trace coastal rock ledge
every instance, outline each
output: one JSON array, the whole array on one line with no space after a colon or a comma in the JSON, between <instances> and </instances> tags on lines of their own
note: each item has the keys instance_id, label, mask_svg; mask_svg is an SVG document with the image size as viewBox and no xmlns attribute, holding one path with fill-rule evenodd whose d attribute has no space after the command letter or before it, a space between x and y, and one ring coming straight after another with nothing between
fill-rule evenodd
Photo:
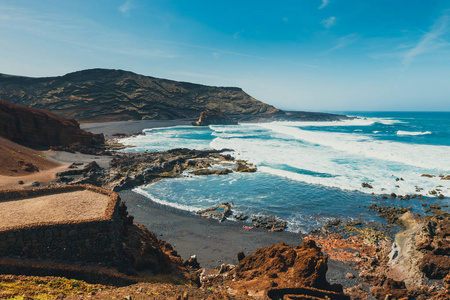
<instances>
[{"instance_id":1,"label":"coastal rock ledge","mask_svg":"<svg viewBox=\"0 0 450 300\"><path fill-rule=\"evenodd\" d=\"M224 113L220 110L216 109L208 109L205 111L201 112L200 116L198 121L193 122L192 125L197 126L219 125L238 125L238 123L232 119L230 118Z\"/></svg>"}]
</instances>

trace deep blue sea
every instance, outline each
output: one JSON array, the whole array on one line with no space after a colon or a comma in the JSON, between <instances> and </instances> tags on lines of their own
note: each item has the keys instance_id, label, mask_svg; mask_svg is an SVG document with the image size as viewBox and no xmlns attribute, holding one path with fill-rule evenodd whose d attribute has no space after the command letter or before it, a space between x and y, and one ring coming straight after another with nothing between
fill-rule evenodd
<instances>
[{"instance_id":1,"label":"deep blue sea","mask_svg":"<svg viewBox=\"0 0 450 300\"><path fill-rule=\"evenodd\" d=\"M125 150L129 152L162 151L174 148L212 149L233 148L232 155L258 165L258 173L234 173L223 176L193 176L186 172L183 177L159 181L147 186L137 187L135 191L148 196L160 203L187 210L194 211L224 202L234 202L234 211L252 215L273 215L289 221L289 230L307 232L322 225L323 221L333 218L378 220L374 213L366 210L369 204L376 203L382 205L394 204L413 207L413 212L422 212L422 201L418 199L404 200L381 200L380 194L423 194L427 203L450 204L450 181L440 179L439 175L450 175L450 112L346 112L350 116L357 116L357 119L337 122L293 122L247 123L237 125L200 127L184 126L144 130L145 135L125 139L123 143L136 146ZM429 192L436 189L447 197L443 200L439 200ZM362 188L362 182L369 182L374 189ZM420 177L424 173L438 175L434 178Z\"/></svg>"}]
</instances>

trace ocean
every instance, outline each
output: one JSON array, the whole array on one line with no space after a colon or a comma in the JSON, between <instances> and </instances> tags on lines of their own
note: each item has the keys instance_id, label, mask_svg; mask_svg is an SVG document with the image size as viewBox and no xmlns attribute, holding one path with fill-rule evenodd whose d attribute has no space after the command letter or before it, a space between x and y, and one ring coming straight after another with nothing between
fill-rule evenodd
<instances>
[{"instance_id":1,"label":"ocean","mask_svg":"<svg viewBox=\"0 0 450 300\"><path fill-rule=\"evenodd\" d=\"M123 139L123 144L136 146L123 150L129 152L163 151L175 148L208 149L233 149L232 156L246 160L258 166L257 173L233 173L221 176L193 176L186 172L182 177L162 180L146 186L137 187L133 190L148 197L159 203L194 212L224 202L233 202L233 212L251 215L273 215L288 221L288 230L305 233L322 225L324 221L336 218L348 220L360 218L371 221L381 221L374 212L367 209L370 204L412 206L412 213L423 213L423 203L431 204L450 205L450 180L441 180L440 175L450 175L450 112L349 112L344 114L358 117L357 119L334 122L292 122L246 123L238 125L200 127L182 126L144 130L145 135ZM390 195L392 192L399 195L412 194L423 194L424 200L414 199L408 200L382 199L381 195ZM446 196L442 201L429 193L433 189ZM362 188L362 182L371 184L373 188ZM423 173L437 177L421 177ZM448 207L442 209L448 212Z\"/></svg>"}]
</instances>

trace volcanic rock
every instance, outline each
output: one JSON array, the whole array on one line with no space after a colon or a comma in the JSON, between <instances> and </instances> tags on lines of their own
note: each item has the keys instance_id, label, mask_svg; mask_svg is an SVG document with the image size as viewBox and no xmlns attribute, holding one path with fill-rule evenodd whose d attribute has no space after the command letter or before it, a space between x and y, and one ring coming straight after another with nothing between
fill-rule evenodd
<instances>
[{"instance_id":1,"label":"volcanic rock","mask_svg":"<svg viewBox=\"0 0 450 300\"><path fill-rule=\"evenodd\" d=\"M208 108L208 110L201 112L200 116L198 121L193 122L192 125L197 126L219 125L237 125L238 123L230 118L221 111L217 109L213 109L209 110Z\"/></svg>"},{"instance_id":2,"label":"volcanic rock","mask_svg":"<svg viewBox=\"0 0 450 300\"><path fill-rule=\"evenodd\" d=\"M289 246L284 243L280 243L269 247L263 247L256 250L254 254L246 256L240 260L239 264L235 269L235 279L234 284L241 289L267 291L273 287L282 288L290 288L311 287L328 290L342 291L342 286L332 286L326 281L327 263L327 256L322 253L320 249L313 240L309 240L294 248Z\"/></svg>"}]
</instances>

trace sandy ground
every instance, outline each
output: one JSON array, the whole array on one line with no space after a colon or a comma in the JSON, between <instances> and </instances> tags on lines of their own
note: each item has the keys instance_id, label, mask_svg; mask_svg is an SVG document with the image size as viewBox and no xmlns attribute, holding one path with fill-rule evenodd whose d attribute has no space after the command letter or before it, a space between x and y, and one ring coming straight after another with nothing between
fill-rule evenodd
<instances>
[{"instance_id":1,"label":"sandy ground","mask_svg":"<svg viewBox=\"0 0 450 300\"><path fill-rule=\"evenodd\" d=\"M0 175L9 176L21 176L28 175L36 169L43 171L51 169L60 166L60 163L47 159L42 153L42 152L31 149L4 138L0 137Z\"/></svg>"},{"instance_id":2,"label":"sandy ground","mask_svg":"<svg viewBox=\"0 0 450 300\"><path fill-rule=\"evenodd\" d=\"M102 133L106 136L110 136L114 133L121 133L130 134L140 132L144 129L164 127L179 126L188 126L197 119L188 120L150 120L128 121L109 122L97 123L84 123L80 124L80 127L85 130L98 134L98 133Z\"/></svg>"},{"instance_id":3,"label":"sandy ground","mask_svg":"<svg viewBox=\"0 0 450 300\"><path fill-rule=\"evenodd\" d=\"M0 189L17 189L31 186L33 182L39 182L42 187L56 181L56 174L63 171L67 170L70 165L75 162L84 164L95 161L103 168L109 167L109 163L112 158L108 156L99 156L65 152L59 151L41 151L40 154L48 160L55 162L56 167L46 170L42 170L38 172L30 173L29 175L17 176L6 176L0 175ZM19 181L23 181L23 184L19 184Z\"/></svg>"},{"instance_id":4,"label":"sandy ground","mask_svg":"<svg viewBox=\"0 0 450 300\"><path fill-rule=\"evenodd\" d=\"M105 212L108 203L109 197L89 190L78 191L48 195L30 198L0 202L0 209L2 216L0 219L0 229L14 226L30 224L41 222L51 222L75 220L85 220L102 216Z\"/></svg>"}]
</instances>

